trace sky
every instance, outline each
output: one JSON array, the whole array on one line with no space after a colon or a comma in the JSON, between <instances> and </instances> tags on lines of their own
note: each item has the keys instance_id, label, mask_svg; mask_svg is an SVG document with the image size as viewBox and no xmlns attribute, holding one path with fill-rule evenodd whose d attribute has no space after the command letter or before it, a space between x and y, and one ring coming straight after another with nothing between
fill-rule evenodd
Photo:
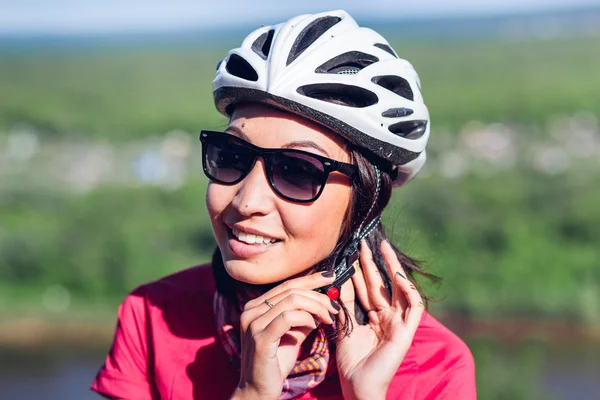
<instances>
[{"instance_id":1,"label":"sky","mask_svg":"<svg viewBox=\"0 0 600 400\"><path fill-rule=\"evenodd\" d=\"M360 22L361 18L393 19L504 14L590 6L600 6L600 0L362 0L333 1L329 0L186 0L0 0L0 34L88 34L126 32L157 32L220 27L233 24L274 24L301 13L311 13L342 8L346 10Z\"/></svg>"}]
</instances>

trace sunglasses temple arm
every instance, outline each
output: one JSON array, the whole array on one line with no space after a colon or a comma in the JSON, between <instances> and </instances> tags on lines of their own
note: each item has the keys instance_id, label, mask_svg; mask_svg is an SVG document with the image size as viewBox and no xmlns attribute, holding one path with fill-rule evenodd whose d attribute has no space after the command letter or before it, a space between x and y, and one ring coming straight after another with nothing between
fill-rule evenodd
<instances>
[{"instance_id":1,"label":"sunglasses temple arm","mask_svg":"<svg viewBox=\"0 0 600 400\"><path fill-rule=\"evenodd\" d=\"M351 164L340 162L336 162L335 169L345 175L350 176L348 177L353 177L357 174L358 170L357 166L353 164Z\"/></svg>"}]
</instances>

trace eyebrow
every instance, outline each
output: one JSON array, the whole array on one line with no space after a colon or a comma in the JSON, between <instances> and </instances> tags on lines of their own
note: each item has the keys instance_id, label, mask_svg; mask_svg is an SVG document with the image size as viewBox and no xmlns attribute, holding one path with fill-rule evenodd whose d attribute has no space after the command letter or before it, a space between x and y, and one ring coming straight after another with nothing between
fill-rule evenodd
<instances>
[{"instance_id":1,"label":"eyebrow","mask_svg":"<svg viewBox=\"0 0 600 400\"><path fill-rule=\"evenodd\" d=\"M328 157L330 157L329 153L323 148L316 143L312 141L308 140L304 140L302 141L294 141L286 144L281 147L284 148L294 148L298 147L311 148L318 150L323 153Z\"/></svg>"},{"instance_id":2,"label":"eyebrow","mask_svg":"<svg viewBox=\"0 0 600 400\"><path fill-rule=\"evenodd\" d=\"M308 148L312 148L324 153L327 157L331 157L327 151L322 147L313 141L307 140L302 140L298 141L295 141L287 143L280 147L291 149L299 147ZM251 142L248 137L242 130L235 126L230 126L226 128L225 132L230 132L235 134L245 141Z\"/></svg>"},{"instance_id":3,"label":"eyebrow","mask_svg":"<svg viewBox=\"0 0 600 400\"><path fill-rule=\"evenodd\" d=\"M228 126L225 130L225 132L230 132L235 134L241 138L249 142L250 142L249 138L246 136L242 130L235 126Z\"/></svg>"}]
</instances>

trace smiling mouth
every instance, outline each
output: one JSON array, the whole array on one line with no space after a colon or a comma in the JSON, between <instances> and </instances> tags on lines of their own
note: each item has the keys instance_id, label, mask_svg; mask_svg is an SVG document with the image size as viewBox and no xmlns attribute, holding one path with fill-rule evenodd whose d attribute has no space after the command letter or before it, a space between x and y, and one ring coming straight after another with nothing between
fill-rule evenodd
<instances>
[{"instance_id":1,"label":"smiling mouth","mask_svg":"<svg viewBox=\"0 0 600 400\"><path fill-rule=\"evenodd\" d=\"M281 241L279 239L271 238L259 235L251 234L239 231L235 229L227 228L231 236L236 238L237 240L246 244L255 245L267 245Z\"/></svg>"}]
</instances>

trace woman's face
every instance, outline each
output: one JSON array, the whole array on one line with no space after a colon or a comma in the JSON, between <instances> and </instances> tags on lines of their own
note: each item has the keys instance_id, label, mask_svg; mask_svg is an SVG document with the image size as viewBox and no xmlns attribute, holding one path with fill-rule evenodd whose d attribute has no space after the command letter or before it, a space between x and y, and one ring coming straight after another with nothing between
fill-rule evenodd
<instances>
[{"instance_id":1,"label":"woman's face","mask_svg":"<svg viewBox=\"0 0 600 400\"><path fill-rule=\"evenodd\" d=\"M258 158L251 172L240 183L230 186L209 182L206 201L214 234L222 255L225 267L230 276L237 280L253 284L264 284L277 282L301 273L326 257L332 252L341 233L342 224L351 196L350 179L338 172L331 173L320 197L314 202L305 204L293 203L278 196L270 187L265 172L263 160ZM324 128L299 116L257 104L245 104L237 107L231 119L227 132L240 137L257 146L265 148L292 148L311 152L339 161L350 162L350 154L343 139ZM277 239L274 243L249 244L244 241L243 233L259 235L268 239ZM240 238L238 231L243 232Z\"/></svg>"}]
</instances>

